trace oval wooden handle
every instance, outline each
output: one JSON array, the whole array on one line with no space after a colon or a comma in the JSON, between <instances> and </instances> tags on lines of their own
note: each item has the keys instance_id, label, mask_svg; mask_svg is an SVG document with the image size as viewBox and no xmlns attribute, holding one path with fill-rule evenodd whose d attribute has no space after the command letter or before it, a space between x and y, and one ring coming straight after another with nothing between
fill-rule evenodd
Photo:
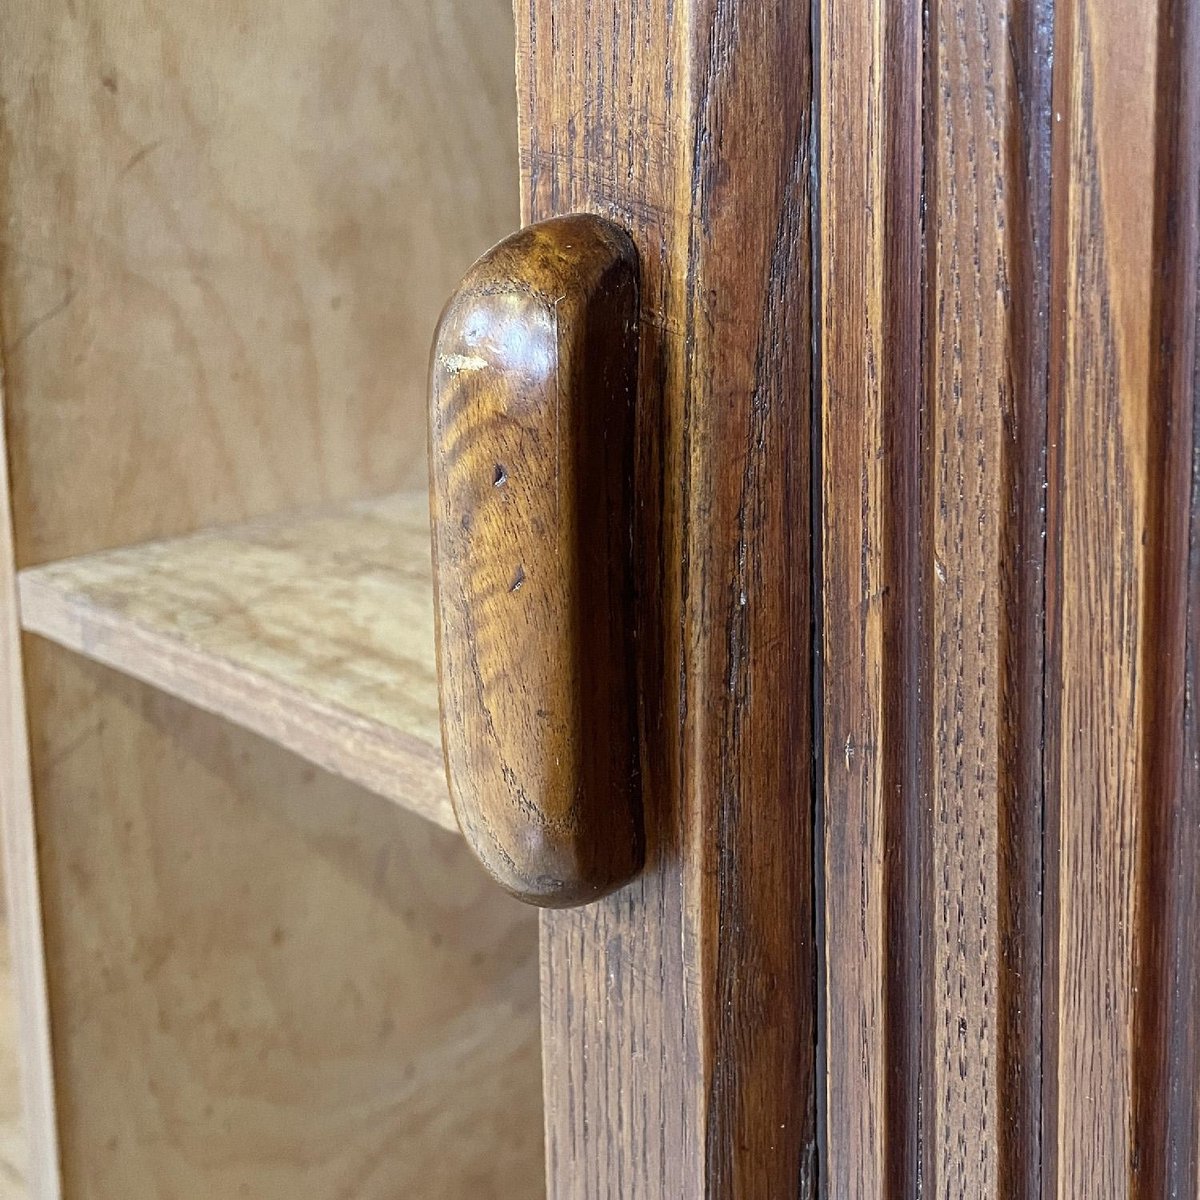
<instances>
[{"instance_id":1,"label":"oval wooden handle","mask_svg":"<svg viewBox=\"0 0 1200 1200\"><path fill-rule=\"evenodd\" d=\"M431 372L431 499L442 736L452 801L464 835L489 872L511 894L539 906L583 905L621 886L641 870L643 849L637 742L633 556L633 458L638 346L638 265L633 242L617 225L593 216L575 215L532 225L500 243L474 265L442 314L435 340Z\"/></svg>"}]
</instances>

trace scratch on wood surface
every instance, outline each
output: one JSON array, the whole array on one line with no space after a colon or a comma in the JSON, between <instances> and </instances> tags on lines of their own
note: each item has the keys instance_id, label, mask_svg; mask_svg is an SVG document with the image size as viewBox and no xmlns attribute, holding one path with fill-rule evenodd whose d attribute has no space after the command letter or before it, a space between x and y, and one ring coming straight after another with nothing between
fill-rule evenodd
<instances>
[{"instance_id":1,"label":"scratch on wood surface","mask_svg":"<svg viewBox=\"0 0 1200 1200\"><path fill-rule=\"evenodd\" d=\"M445 370L452 374L485 369L488 365L487 360L479 356L453 353L439 356L439 361Z\"/></svg>"}]
</instances>

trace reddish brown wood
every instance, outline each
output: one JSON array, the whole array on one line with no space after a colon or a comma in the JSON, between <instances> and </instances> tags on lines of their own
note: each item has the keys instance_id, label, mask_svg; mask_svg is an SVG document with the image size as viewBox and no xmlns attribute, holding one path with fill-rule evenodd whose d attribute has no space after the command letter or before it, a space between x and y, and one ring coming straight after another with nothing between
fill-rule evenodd
<instances>
[{"instance_id":1,"label":"reddish brown wood","mask_svg":"<svg viewBox=\"0 0 1200 1200\"><path fill-rule=\"evenodd\" d=\"M923 27L904 6L870 8L838 1L821 9L821 279L824 796L823 811L827 1122L823 1176L830 1196L1036 1196L1039 1188L1042 595L1049 143L1048 4L990 0L982 5L932 4Z\"/></svg>"},{"instance_id":2,"label":"reddish brown wood","mask_svg":"<svg viewBox=\"0 0 1200 1200\"><path fill-rule=\"evenodd\" d=\"M1195 1196L1199 1076L1195 1040L1200 1013L1194 923L1199 809L1191 680L1195 599L1194 509L1200 126L1196 87L1200 61L1196 15L1188 4L1098 5L1076 0L1058 5L1055 95L1055 340L1061 348L1051 378L1051 626L1054 669L1048 694L1047 762L1054 784L1046 821L1057 867L1048 886L1047 1178L1050 1195Z\"/></svg>"},{"instance_id":3,"label":"reddish brown wood","mask_svg":"<svg viewBox=\"0 0 1200 1200\"><path fill-rule=\"evenodd\" d=\"M719 0L520 0L517 7L525 216L537 219L577 208L600 212L632 231L643 265L639 507L639 606L647 824L647 872L634 886L588 909L543 917L544 1040L551 1194L560 1197L738 1197L773 1200L815 1190L815 1141L811 828L810 457L810 11L806 2L778 6Z\"/></svg>"},{"instance_id":4,"label":"reddish brown wood","mask_svg":"<svg viewBox=\"0 0 1200 1200\"><path fill-rule=\"evenodd\" d=\"M596 216L577 215L541 222L507 238L472 266L441 317L432 359L430 432L431 500L443 743L454 810L466 838L494 878L517 898L548 907L585 904L627 883L642 865L633 609L633 443L637 374L637 253L624 230Z\"/></svg>"},{"instance_id":5,"label":"reddish brown wood","mask_svg":"<svg viewBox=\"0 0 1200 1200\"><path fill-rule=\"evenodd\" d=\"M1197 317L1200 169L1198 18L1187 3L997 0L974 6L939 0L918 39L902 13L835 3L822 11L821 277L825 963L827 1107L824 1178L833 1195L1195 1196L1200 995L1197 938L1183 929L1197 899L1200 809L1194 691Z\"/></svg>"},{"instance_id":6,"label":"reddish brown wood","mask_svg":"<svg viewBox=\"0 0 1200 1200\"><path fill-rule=\"evenodd\" d=\"M1160 0L1156 50L1153 241L1154 296L1150 330L1148 535L1157 548L1147 567L1148 630L1144 649L1148 692L1143 782L1146 830L1139 861L1140 914L1135 978L1132 1195L1143 1199L1200 1195L1200 937L1196 928L1200 889L1200 747L1197 737L1196 621L1200 600L1200 566L1198 562L1197 419L1200 322L1200 15L1187 0Z\"/></svg>"}]
</instances>

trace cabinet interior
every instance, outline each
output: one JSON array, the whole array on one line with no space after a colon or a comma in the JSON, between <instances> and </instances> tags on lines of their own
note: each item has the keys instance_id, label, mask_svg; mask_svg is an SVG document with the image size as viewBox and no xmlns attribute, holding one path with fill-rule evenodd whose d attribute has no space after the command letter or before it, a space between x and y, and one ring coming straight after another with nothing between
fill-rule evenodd
<instances>
[{"instance_id":1,"label":"cabinet interior","mask_svg":"<svg viewBox=\"0 0 1200 1200\"><path fill-rule=\"evenodd\" d=\"M28 1087L50 1089L64 1190L69 1196L539 1196L543 1183L536 916L489 885L454 833L439 748L426 499L425 395L428 348L439 308L471 260L519 223L512 15L506 0L204 0L112 0L67 7L23 1L0 37L0 288L4 421L30 764L24 788L35 824L53 1080L27 1065Z\"/></svg>"}]
</instances>

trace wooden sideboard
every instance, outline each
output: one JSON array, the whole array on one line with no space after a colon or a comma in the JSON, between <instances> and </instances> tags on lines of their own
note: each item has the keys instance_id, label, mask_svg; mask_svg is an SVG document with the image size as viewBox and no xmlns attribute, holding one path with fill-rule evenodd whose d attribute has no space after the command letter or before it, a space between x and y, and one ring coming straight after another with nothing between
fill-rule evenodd
<instances>
[{"instance_id":1,"label":"wooden sideboard","mask_svg":"<svg viewBox=\"0 0 1200 1200\"><path fill-rule=\"evenodd\" d=\"M515 0L419 0L14 0L0 16L0 329L4 455L0 457L0 781L34 1198L76 1200L442 1200L911 1200L1172 1200L1200 1195L1200 727L1196 722L1200 192L1200 9L1184 0L963 0L885 5L843 0ZM474 259L519 227L576 212L606 218L630 238L641 287L630 493L599 515L633 581L601 642L636 658L629 767L612 805L642 840L593 886L602 899L537 915L488 881L456 831L440 735L428 502L427 374L437 315ZM614 659L571 661L571 688L620 677ZM584 575L593 545L546 538ZM586 821L603 820L603 791L587 795ZM586 826L568 803L568 847Z\"/></svg>"}]
</instances>

